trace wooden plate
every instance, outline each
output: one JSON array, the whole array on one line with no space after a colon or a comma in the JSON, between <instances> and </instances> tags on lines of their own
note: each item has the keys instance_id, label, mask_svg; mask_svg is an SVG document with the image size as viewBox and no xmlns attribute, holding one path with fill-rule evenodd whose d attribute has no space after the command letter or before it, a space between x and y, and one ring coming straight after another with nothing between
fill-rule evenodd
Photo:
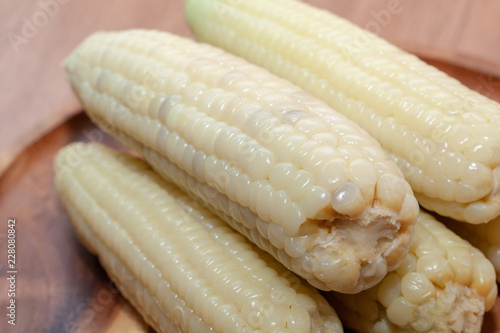
<instances>
[{"instance_id":1,"label":"wooden plate","mask_svg":"<svg viewBox=\"0 0 500 333\"><path fill-rule=\"evenodd\" d=\"M80 113L52 131L21 154L2 177L0 185L0 209L3 227L0 233L2 237L0 251L1 258L7 258L6 234L8 217L16 219L16 325L8 325L5 312L8 300L4 275L7 270L6 266L1 267L2 281L0 285L1 315L0 332L147 332L148 328L124 299L110 281L94 256L89 254L76 238L68 218L58 202L53 184L53 171L52 162L55 155L60 148L73 141L99 141L118 148L119 144L96 128L84 114Z\"/></svg>"},{"instance_id":2,"label":"wooden plate","mask_svg":"<svg viewBox=\"0 0 500 333\"><path fill-rule=\"evenodd\" d=\"M22 153L0 179L0 259L0 293L0 332L152 332L122 297L107 277L95 257L89 254L77 240L68 219L57 200L53 184L52 160L60 148L73 141L91 141L104 143L123 149L118 143L95 127L84 114L80 113L53 130ZM7 222L9 218L16 218L16 326L9 325L6 320L7 292L5 257L7 259ZM499 80L492 77L441 63L432 63L463 81L467 85L496 100L500 100ZM485 315L484 333L500 333L500 296L493 311Z\"/></svg>"}]
</instances>

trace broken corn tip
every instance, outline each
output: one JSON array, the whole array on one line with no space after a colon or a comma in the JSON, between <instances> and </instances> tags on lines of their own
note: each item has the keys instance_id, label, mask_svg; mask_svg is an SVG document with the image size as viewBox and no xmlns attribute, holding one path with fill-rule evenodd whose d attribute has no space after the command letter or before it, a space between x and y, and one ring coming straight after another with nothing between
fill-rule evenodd
<instances>
[{"instance_id":1,"label":"broken corn tip","mask_svg":"<svg viewBox=\"0 0 500 333\"><path fill-rule=\"evenodd\" d=\"M415 228L415 237L408 254L398 268L389 274L377 285L356 295L346 295L335 293L323 293L338 310L339 316L346 326L362 332L398 332L407 330L413 332L436 332L443 331L466 332L475 332L480 330L484 313L492 308L498 293L493 266L483 254L427 213L421 212Z\"/></svg>"}]
</instances>

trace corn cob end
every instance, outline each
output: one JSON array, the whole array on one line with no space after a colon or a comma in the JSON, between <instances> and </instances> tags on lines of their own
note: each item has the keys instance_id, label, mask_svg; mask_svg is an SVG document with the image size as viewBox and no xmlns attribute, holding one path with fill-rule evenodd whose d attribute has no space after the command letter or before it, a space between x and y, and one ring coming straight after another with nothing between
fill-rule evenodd
<instances>
[{"instance_id":1,"label":"corn cob end","mask_svg":"<svg viewBox=\"0 0 500 333\"><path fill-rule=\"evenodd\" d=\"M427 213L421 212L415 228L415 239L408 254L398 268L389 274L377 285L356 295L349 295L334 293L324 293L337 309L340 317L346 325L361 332L398 332L402 331L421 332L480 332L484 313L492 308L498 293L493 266L481 252L459 237Z\"/></svg>"}]
</instances>

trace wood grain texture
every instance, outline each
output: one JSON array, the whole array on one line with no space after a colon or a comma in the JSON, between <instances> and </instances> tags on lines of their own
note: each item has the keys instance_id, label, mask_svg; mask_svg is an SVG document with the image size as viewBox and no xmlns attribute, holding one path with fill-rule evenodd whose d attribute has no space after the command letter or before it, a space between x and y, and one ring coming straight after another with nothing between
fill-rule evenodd
<instances>
[{"instance_id":1,"label":"wood grain texture","mask_svg":"<svg viewBox=\"0 0 500 333\"><path fill-rule=\"evenodd\" d=\"M15 164L3 175L0 185L0 215L2 220L0 232L1 242L0 250L1 264L6 264L7 252L6 242L7 236L7 217L16 217L16 257L17 279L16 298L17 310L15 327L7 324L3 309L0 323L0 332L99 332L99 328L106 327L112 318L113 310L120 302L121 297L116 288L110 283L95 257L89 254L78 241L67 218L56 199L55 189L53 185L53 157L59 148L71 141L84 139L85 128L91 126L84 116L79 116L59 127L25 151L17 158ZM0 271L0 308L5 309L9 300L6 293L6 266L1 266Z\"/></svg>"},{"instance_id":2,"label":"wood grain texture","mask_svg":"<svg viewBox=\"0 0 500 333\"><path fill-rule=\"evenodd\" d=\"M64 57L86 36L92 32L103 29L121 29L139 27L166 30L186 36L191 36L183 15L183 0L109 0L105 1L91 0L2 0L0 4L0 35L2 39L0 56L0 175L16 155L42 135L78 111L78 102L71 92L60 65ZM460 65L500 77L500 23L497 18L500 14L500 1L492 0L351 0L305 0L350 19L359 25L377 33L398 45L417 54Z\"/></svg>"}]
</instances>

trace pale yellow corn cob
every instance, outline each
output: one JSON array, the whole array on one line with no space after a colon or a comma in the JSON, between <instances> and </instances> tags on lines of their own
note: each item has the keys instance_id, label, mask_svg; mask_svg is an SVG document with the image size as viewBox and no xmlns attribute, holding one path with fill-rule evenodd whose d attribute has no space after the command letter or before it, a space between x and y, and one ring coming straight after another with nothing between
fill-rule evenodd
<instances>
[{"instance_id":1,"label":"pale yellow corn cob","mask_svg":"<svg viewBox=\"0 0 500 333\"><path fill-rule=\"evenodd\" d=\"M121 291L141 313L152 327L159 332L229 332L342 332L342 327L334 311L317 291L303 282L267 254L258 249L219 219L174 186L167 183L151 170L143 161L99 145L77 143L64 148L56 158L56 185L59 196L80 238L90 251L97 254L103 266Z\"/></svg>"},{"instance_id":2,"label":"pale yellow corn cob","mask_svg":"<svg viewBox=\"0 0 500 333\"><path fill-rule=\"evenodd\" d=\"M233 227L319 289L353 293L374 285L401 261L410 246L412 228L418 214L418 206L410 188L397 168L374 139L347 118L331 110L326 104L262 69L221 50L166 33L136 30L116 33L98 33L85 40L66 61L65 65L72 85L89 115L95 122L141 154L161 175L201 201ZM325 113L322 120L316 113Z\"/></svg>"},{"instance_id":3,"label":"pale yellow corn cob","mask_svg":"<svg viewBox=\"0 0 500 333\"><path fill-rule=\"evenodd\" d=\"M459 237L427 213L421 212L415 228L415 240L401 266L389 274L377 285L356 295L346 295L335 293L324 293L338 311L339 316L345 325L359 332L388 333L395 332L439 332L476 333L480 331L484 312L490 310L494 303L497 293L494 268L481 252Z\"/></svg>"},{"instance_id":4,"label":"pale yellow corn cob","mask_svg":"<svg viewBox=\"0 0 500 333\"><path fill-rule=\"evenodd\" d=\"M473 223L484 223L500 215L500 105L469 89L440 71L372 34L339 17L295 0L187 0L187 14L190 25L198 39L216 45L266 68L272 72L289 80L328 103L332 107L356 122L378 141L402 170L421 205L442 215Z\"/></svg>"},{"instance_id":5,"label":"pale yellow corn cob","mask_svg":"<svg viewBox=\"0 0 500 333\"><path fill-rule=\"evenodd\" d=\"M463 223L458 223L452 220L444 220L445 224L452 230L465 239L484 253L486 257L490 260L495 268L497 275L497 280L500 284L500 218L496 218L486 224L474 225Z\"/></svg>"}]
</instances>

